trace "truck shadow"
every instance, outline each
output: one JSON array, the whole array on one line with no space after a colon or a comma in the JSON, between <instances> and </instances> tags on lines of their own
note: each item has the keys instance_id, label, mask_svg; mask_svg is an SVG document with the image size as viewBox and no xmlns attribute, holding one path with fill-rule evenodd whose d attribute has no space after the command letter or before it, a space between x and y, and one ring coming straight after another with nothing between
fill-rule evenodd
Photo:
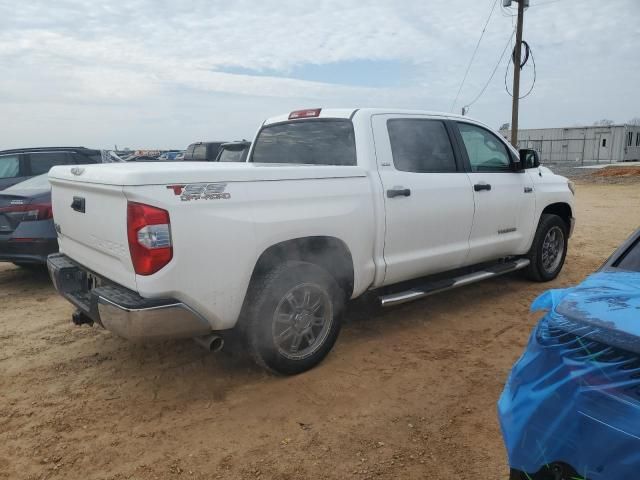
<instances>
[{"instance_id":1,"label":"truck shadow","mask_svg":"<svg viewBox=\"0 0 640 480\"><path fill-rule=\"evenodd\" d=\"M452 327L450 320L473 318L484 300L484 316L493 314L486 306L488 302L504 316L505 308L514 313L513 321L520 322L520 310L524 319L531 300L541 291L549 287L522 281L516 276L507 276L436 295L404 305L384 309L378 306L373 298L367 297L349 303L345 313L343 330L333 351L318 367L295 377L280 377L263 371L250 360L238 338L234 336L225 338L225 347L220 353L210 353L191 340L171 341L156 343L134 344L93 327L83 327L84 333L73 335L78 341L66 346L67 354L61 363L45 366L54 375L63 374L70 382L91 387L92 395L101 398L117 398L119 402L134 404L142 399L153 400L153 404L142 402L149 411L157 413L169 405L227 403L231 394L237 402L237 395L256 389L269 393L283 387L318 381L322 382L346 368L357 371L366 355L373 349L386 358L391 358L399 351L411 354L412 349L426 349L438 347L421 329L433 322L441 322L443 331L456 336L455 328L468 330L466 334L478 327L472 322L457 322L457 327ZM27 278L26 273L14 273L18 277ZM518 305L513 305L513 298L518 298Z\"/></svg>"},{"instance_id":2,"label":"truck shadow","mask_svg":"<svg viewBox=\"0 0 640 480\"><path fill-rule=\"evenodd\" d=\"M8 263L0 263L0 288L6 285L11 287L22 286L30 288L35 288L49 286L53 289L49 275L46 266L42 265L37 265L25 267L21 267Z\"/></svg>"}]
</instances>

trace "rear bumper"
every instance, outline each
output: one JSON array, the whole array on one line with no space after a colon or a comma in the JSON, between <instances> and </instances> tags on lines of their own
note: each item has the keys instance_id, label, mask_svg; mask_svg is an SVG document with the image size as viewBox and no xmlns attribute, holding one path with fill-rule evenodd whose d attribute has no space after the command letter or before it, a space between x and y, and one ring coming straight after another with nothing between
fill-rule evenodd
<instances>
[{"instance_id":1,"label":"rear bumper","mask_svg":"<svg viewBox=\"0 0 640 480\"><path fill-rule=\"evenodd\" d=\"M74 262L63 254L55 254L48 257L47 265L53 284L59 293L95 322L117 335L130 340L144 340L199 337L210 333L212 329L206 320L185 304L173 299L148 299L140 297L137 293L104 279Z\"/></svg>"}]
</instances>

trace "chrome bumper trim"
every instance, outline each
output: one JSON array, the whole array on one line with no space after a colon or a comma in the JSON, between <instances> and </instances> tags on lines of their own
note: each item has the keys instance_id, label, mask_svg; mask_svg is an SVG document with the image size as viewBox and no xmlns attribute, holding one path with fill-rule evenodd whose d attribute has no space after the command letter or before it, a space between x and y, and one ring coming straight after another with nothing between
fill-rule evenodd
<instances>
[{"instance_id":1,"label":"chrome bumper trim","mask_svg":"<svg viewBox=\"0 0 640 480\"><path fill-rule=\"evenodd\" d=\"M140 309L131 309L125 308L101 296L98 300L98 310L101 322L104 328L121 337L131 340L146 340L196 337L208 334L213 330L206 320L183 303L178 303Z\"/></svg>"}]
</instances>

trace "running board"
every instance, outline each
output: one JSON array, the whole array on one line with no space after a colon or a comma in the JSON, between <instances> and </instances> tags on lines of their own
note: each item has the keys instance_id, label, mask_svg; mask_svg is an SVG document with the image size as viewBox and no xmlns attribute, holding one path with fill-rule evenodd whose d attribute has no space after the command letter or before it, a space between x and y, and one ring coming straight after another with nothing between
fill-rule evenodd
<instances>
[{"instance_id":1,"label":"running board","mask_svg":"<svg viewBox=\"0 0 640 480\"><path fill-rule=\"evenodd\" d=\"M483 280L516 271L527 267L530 263L530 259L519 259L515 261L497 264L489 268L461 276L443 280L429 282L402 292L379 296L382 307L388 307L416 300L433 294L471 284Z\"/></svg>"}]
</instances>

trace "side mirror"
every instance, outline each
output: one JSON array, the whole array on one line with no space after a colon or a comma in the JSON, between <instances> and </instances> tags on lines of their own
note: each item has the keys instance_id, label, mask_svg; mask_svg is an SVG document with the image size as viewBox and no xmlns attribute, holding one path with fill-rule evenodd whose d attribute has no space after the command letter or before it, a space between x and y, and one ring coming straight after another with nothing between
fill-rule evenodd
<instances>
[{"instance_id":1,"label":"side mirror","mask_svg":"<svg viewBox=\"0 0 640 480\"><path fill-rule=\"evenodd\" d=\"M539 156L536 150L530 149L520 149L519 152L520 160L520 164L522 169L532 168L536 168L540 165L540 161Z\"/></svg>"}]
</instances>

